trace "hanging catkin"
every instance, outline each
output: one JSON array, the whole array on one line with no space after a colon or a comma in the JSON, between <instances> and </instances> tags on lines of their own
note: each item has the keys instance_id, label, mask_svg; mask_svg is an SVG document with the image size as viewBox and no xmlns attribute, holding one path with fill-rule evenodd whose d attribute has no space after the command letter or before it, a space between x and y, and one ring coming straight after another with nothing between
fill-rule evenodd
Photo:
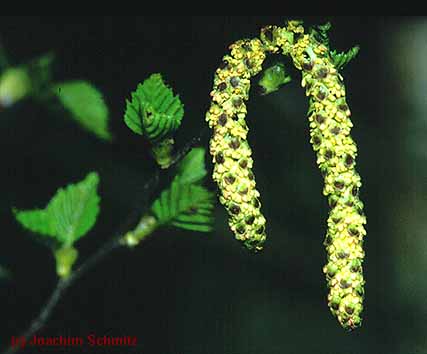
<instances>
[{"instance_id":1,"label":"hanging catkin","mask_svg":"<svg viewBox=\"0 0 427 354\"><path fill-rule=\"evenodd\" d=\"M245 119L247 112L245 102L249 98L250 78L260 72L266 53L277 53L281 48L283 55L291 57L295 67L302 72L302 84L309 99L309 111L310 141L317 156L317 163L324 178L323 194L328 198L330 210L327 222L328 227L325 243L328 260L324 268L329 288L328 303L331 310L344 328L351 329L360 326L364 287L362 267L364 252L362 248L366 219L363 212L363 203L359 200L360 177L355 168L357 147L350 135L352 125L343 80L337 69L357 54L358 48L352 49L348 56L330 51L326 35L329 25L320 26L320 33L313 30L306 35L300 21L289 21L285 27L269 26L262 29L260 39L238 41L231 46L231 54L224 57L221 67L216 71L211 106L205 118L214 132L210 144L210 151L213 157L214 167L213 179L217 182L221 193L220 200L229 213L229 224L237 239L242 240L249 249L260 250L265 239L265 219L260 210L259 196L252 171L253 161L247 139L248 128Z\"/></svg>"},{"instance_id":2,"label":"hanging catkin","mask_svg":"<svg viewBox=\"0 0 427 354\"><path fill-rule=\"evenodd\" d=\"M264 49L259 38L250 40L241 40L230 46L231 53L223 58L221 65L217 70L214 79L214 88L211 93L212 103L210 108L206 115L206 119L214 132L210 142L210 151L213 157L214 167L213 178L217 183L221 192L220 201L225 207L229 215L229 224L237 239L242 241L249 249L260 250L266 237L265 228L265 219L260 210L261 204L259 198L260 194L256 188L256 183L252 169L253 165L252 152L247 140L248 128L245 118L247 113L245 102L249 99L250 77L261 71L261 65L265 57Z\"/></svg>"},{"instance_id":3,"label":"hanging catkin","mask_svg":"<svg viewBox=\"0 0 427 354\"><path fill-rule=\"evenodd\" d=\"M292 46L287 45L283 46L285 52L290 54L296 67L302 71L302 84L309 99L309 107L310 141L317 156L317 163L324 178L323 194L327 197L331 209L327 220L328 228L324 243L327 250L328 260L323 270L326 275L329 289L328 302L330 309L344 328L351 329L360 326L364 287L362 268L364 253L362 246L363 238L366 234L364 226L366 219L363 212L363 203L359 200L360 177L355 168L355 160L358 148L349 133L353 125L350 118L351 114L347 103L343 79L335 67L329 49L311 34L304 34L304 28L297 22L290 22L285 32L293 34L294 42Z\"/></svg>"}]
</instances>

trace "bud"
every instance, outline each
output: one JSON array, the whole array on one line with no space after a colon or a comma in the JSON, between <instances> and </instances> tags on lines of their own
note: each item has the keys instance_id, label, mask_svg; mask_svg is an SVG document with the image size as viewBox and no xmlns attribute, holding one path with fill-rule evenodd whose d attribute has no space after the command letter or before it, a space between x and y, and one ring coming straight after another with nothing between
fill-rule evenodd
<instances>
[{"instance_id":1,"label":"bud","mask_svg":"<svg viewBox=\"0 0 427 354\"><path fill-rule=\"evenodd\" d=\"M57 274L60 278L64 278L70 275L73 266L78 257L78 251L73 247L67 247L65 246L55 251L56 267Z\"/></svg>"}]
</instances>

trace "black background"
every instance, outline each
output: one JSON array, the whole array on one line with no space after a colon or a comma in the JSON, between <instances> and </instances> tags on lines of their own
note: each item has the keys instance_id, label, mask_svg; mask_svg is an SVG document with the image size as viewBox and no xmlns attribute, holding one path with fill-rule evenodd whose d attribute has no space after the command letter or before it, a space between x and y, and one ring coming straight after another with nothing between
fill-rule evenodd
<instances>
[{"instance_id":1,"label":"black background","mask_svg":"<svg viewBox=\"0 0 427 354\"><path fill-rule=\"evenodd\" d=\"M78 352L82 351L160 354L399 353L426 353L425 330L426 310L419 310L425 302L413 303L407 299L405 291L427 293L422 269L417 269L411 289L400 289L397 256L405 260L416 256L408 250L397 250L395 242L401 235L394 227L403 217L400 210L402 198L409 195L420 205L425 205L425 198L415 184L426 184L419 160L410 167L402 145L403 114L410 103L399 98L400 84L393 79L394 65L385 48L389 39L403 25L426 20L421 18L384 17L295 16L101 17L2 17L0 23L0 37L16 65L50 50L56 54L54 80L87 79L102 91L111 113L111 130L115 138L113 143L105 143L81 129L61 112L57 114L30 99L0 112L0 138L2 167L0 191L1 229L0 263L11 269L14 278L0 283L2 328L0 334L0 344L3 348L13 335L18 335L35 315L55 285L54 260L48 248L38 243L16 223L10 210L12 206L22 209L44 206L58 187L77 181L93 170L100 173L101 214L94 229L78 243L81 258L86 257L118 229L131 213L142 208L147 198L142 188L156 168L139 136L133 134L122 121L126 100L137 84L154 72L160 72L185 103L185 116L176 143L181 146L205 127L204 115L208 107L213 74L229 44L241 38L257 36L261 27L268 24L283 24L286 18L302 18L308 25L332 22L331 45L342 51L358 43L361 47L360 55L343 71L354 122L353 135L359 146L358 168L364 184L361 193L368 219L365 270L367 284L363 327L354 332L346 333L331 315L326 303L326 285L322 270L326 255L322 243L326 229L327 205L321 193L322 183L309 142L308 127L305 116L307 103L296 71L292 71L293 81L282 90L268 96L258 96L254 89L248 107L249 140L254 152L255 172L268 224L268 241L262 254L252 255L236 242L227 227L225 212L218 206L215 233L205 234L173 229L157 231L151 240L132 251L120 250L112 254L78 282L63 298L40 336L86 336L92 333L111 336L137 336L137 348L35 348L23 352ZM282 58L269 58L270 64Z\"/></svg>"}]
</instances>

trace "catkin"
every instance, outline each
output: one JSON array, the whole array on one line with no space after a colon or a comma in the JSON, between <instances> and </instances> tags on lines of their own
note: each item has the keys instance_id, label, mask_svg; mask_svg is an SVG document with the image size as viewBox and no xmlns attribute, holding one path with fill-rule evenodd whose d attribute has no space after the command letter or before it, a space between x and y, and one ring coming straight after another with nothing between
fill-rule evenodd
<instances>
[{"instance_id":1,"label":"catkin","mask_svg":"<svg viewBox=\"0 0 427 354\"><path fill-rule=\"evenodd\" d=\"M266 238L265 225L266 221L260 210L261 204L259 200L260 193L256 188L256 183L252 169L253 165L252 152L247 140L248 128L245 119L247 112L245 101L249 99L250 78L260 72L262 63L265 58L264 48L259 38L250 40L240 40L230 46L231 52L223 58L221 65L216 71L214 79L214 87L211 93L212 101L211 106L206 115L206 119L213 130L213 135L210 142L210 152L213 157L214 166L213 179L217 182L221 194L219 200L225 207L229 215L229 225L238 240L242 241L246 247L255 251L262 249L262 245Z\"/></svg>"},{"instance_id":2,"label":"catkin","mask_svg":"<svg viewBox=\"0 0 427 354\"><path fill-rule=\"evenodd\" d=\"M285 32L294 34L294 42L292 46L284 46L284 51L290 54L296 67L302 71L302 84L309 99L309 109L310 141L317 156L317 163L324 178L323 194L327 197L331 209L327 221L328 229L324 243L326 247L328 259L323 271L326 275L329 289L328 306L344 328L353 329L361 325L361 315L364 290L364 282L362 268L364 253L362 248L363 238L366 234L364 226L366 219L363 212L363 203L359 200L360 177L355 168L355 160L358 148L349 133L353 125L350 118L351 114L346 99L346 95L342 77L335 68L328 48L316 40L312 35L306 34L298 22L290 22Z\"/></svg>"},{"instance_id":3,"label":"catkin","mask_svg":"<svg viewBox=\"0 0 427 354\"><path fill-rule=\"evenodd\" d=\"M323 194L327 197L330 208L327 233L324 243L327 250L327 263L323 268L329 288L328 305L342 326L347 329L353 329L361 325L361 313L363 308L364 286L362 266L364 255L362 246L366 221L363 211L363 204L359 198L360 178L354 167L358 149L350 134L352 124L342 77L335 67L329 48L317 40L314 31L307 35L299 21L289 21L285 27L267 26L261 30L260 39L238 41L232 45L230 55L226 55L215 75L211 106L205 117L214 132L210 144L210 151L213 157L214 167L213 178L217 183L221 192L220 201L229 212L229 224L237 239L242 240L249 249L260 250L265 239L265 219L260 210L259 196L252 171L253 161L247 139L248 128L245 119L247 112L245 102L249 98L250 78L260 72L266 53L278 53L280 49L284 55L291 57L295 66L302 74L302 84L309 99L309 111L310 141L317 156L317 163L324 178Z\"/></svg>"}]
</instances>

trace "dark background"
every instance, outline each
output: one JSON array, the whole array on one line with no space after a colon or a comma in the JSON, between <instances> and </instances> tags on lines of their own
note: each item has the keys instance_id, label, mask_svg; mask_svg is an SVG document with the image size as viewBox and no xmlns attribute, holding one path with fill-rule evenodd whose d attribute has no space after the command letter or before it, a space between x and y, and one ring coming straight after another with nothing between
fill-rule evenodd
<instances>
[{"instance_id":1,"label":"dark background","mask_svg":"<svg viewBox=\"0 0 427 354\"><path fill-rule=\"evenodd\" d=\"M323 245L328 207L322 192L322 181L309 140L306 116L307 104L297 72L293 71L293 81L282 90L267 96L258 96L254 88L248 105L249 141L254 151L255 173L268 225L268 241L262 253L254 255L245 250L228 229L225 212L218 205L215 233L205 234L174 229L160 229L149 241L132 251L120 250L112 254L78 282L63 298L40 336L132 335L138 338L138 348L99 348L98 352L163 354L400 353L427 353L427 283L425 274L427 266L427 170L427 107L425 98L427 90L427 18L407 17L310 17L294 15L308 24L332 23L331 45L341 51L359 43L360 55L344 69L344 74L354 126L352 134L359 147L357 166L363 181L361 194L368 220L365 248L366 295L363 327L348 334L331 315L326 302L327 288L322 270L326 257ZM143 187L156 168L140 138L127 129L122 119L126 100L137 84L154 72L160 72L183 100L186 113L176 141L181 146L205 127L204 115L208 107L213 74L229 44L238 39L257 36L261 27L268 24L284 24L284 16L212 17L1 17L0 34L4 46L18 65L49 50L56 53L54 80L87 79L103 92L111 113L111 130L115 138L113 144L101 142L62 114L57 114L30 99L0 112L0 150L2 165L0 190L1 234L0 263L12 270L12 280L0 282L1 348L21 332L35 315L55 285L54 260L48 248L38 243L16 223L10 210L12 206L22 209L44 206L58 187L80 180L92 169L100 173L101 214L96 225L87 237L78 242L81 258L86 257L114 233L133 211L142 209L145 198ZM38 348L40 352L81 352L79 348Z\"/></svg>"}]
</instances>

